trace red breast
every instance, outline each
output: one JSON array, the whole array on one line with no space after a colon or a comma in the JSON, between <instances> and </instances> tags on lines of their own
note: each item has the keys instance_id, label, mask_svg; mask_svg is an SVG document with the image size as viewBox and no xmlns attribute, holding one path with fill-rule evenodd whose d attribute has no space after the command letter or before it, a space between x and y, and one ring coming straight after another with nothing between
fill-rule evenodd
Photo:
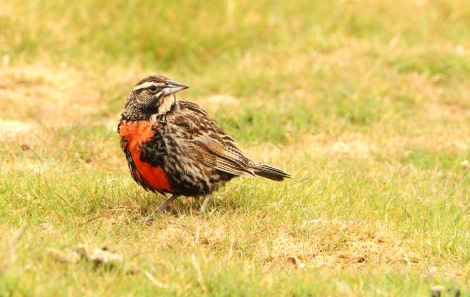
<instances>
[{"instance_id":1,"label":"red breast","mask_svg":"<svg viewBox=\"0 0 470 297\"><path fill-rule=\"evenodd\" d=\"M155 133L154 125L150 122L144 121L131 122L123 121L119 129L120 138L127 140L121 143L125 143L123 149L128 151L131 153L136 169L135 176L143 181L159 192L172 192L168 175L165 172L161 167L152 167L149 163L141 161L140 155L141 153L141 148L143 144L151 140Z\"/></svg>"}]
</instances>

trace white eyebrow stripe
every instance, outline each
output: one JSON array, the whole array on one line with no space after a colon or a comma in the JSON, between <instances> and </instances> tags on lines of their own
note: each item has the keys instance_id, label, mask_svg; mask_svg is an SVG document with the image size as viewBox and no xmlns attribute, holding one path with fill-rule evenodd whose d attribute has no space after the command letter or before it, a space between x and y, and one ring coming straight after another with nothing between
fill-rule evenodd
<instances>
[{"instance_id":1,"label":"white eyebrow stripe","mask_svg":"<svg viewBox=\"0 0 470 297\"><path fill-rule=\"evenodd\" d=\"M155 82L145 82L143 83L138 85L134 87L132 91L136 91L142 89L148 88L152 86L157 86Z\"/></svg>"}]
</instances>

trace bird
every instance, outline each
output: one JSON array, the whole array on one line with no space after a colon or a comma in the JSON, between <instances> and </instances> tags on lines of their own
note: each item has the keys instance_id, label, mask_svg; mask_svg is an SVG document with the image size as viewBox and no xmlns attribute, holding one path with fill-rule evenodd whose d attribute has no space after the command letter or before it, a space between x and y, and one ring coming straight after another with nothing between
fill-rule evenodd
<instances>
[{"instance_id":1,"label":"bird","mask_svg":"<svg viewBox=\"0 0 470 297\"><path fill-rule=\"evenodd\" d=\"M252 160L244 155L237 146L234 140L213 121L205 110L195 103L177 99L175 94L188 88L187 85L174 81L162 75L151 75L139 81L129 93L117 129L120 139L120 145L125 155L131 175L136 182L146 190L162 194L168 197L157 209L162 212L167 209L168 205L180 196L197 197L205 197L200 210L202 214L211 194L233 178L241 176L250 177L259 176L276 181L281 181L287 178L291 178L289 174L278 168Z\"/></svg>"}]
</instances>

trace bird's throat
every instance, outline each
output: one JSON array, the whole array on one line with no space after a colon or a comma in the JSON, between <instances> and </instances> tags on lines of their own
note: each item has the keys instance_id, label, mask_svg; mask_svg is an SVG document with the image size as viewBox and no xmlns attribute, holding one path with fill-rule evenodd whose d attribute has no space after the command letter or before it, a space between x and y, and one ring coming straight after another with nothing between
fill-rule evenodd
<instances>
[{"instance_id":1,"label":"bird's throat","mask_svg":"<svg viewBox=\"0 0 470 297\"><path fill-rule=\"evenodd\" d=\"M163 98L158 108L157 116L164 115L170 112L174 107L177 101L176 97L171 95Z\"/></svg>"}]
</instances>

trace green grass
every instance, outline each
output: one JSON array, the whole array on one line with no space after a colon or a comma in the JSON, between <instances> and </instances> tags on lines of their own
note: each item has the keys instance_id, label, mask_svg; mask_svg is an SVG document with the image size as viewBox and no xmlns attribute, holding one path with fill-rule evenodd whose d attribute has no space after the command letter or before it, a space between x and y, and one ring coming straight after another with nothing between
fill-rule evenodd
<instances>
[{"instance_id":1,"label":"green grass","mask_svg":"<svg viewBox=\"0 0 470 297\"><path fill-rule=\"evenodd\" d=\"M171 2L89 1L5 1L0 10L0 212L0 296L399 296L429 296L432 285L444 285L443 296L469 296L470 226L470 86L470 6L464 1L297 1L273 3L268 1ZM191 86L178 97L201 104L222 127L232 135L248 156L292 172L293 179L282 183L246 178L234 180L214 194L203 217L197 214L200 201L180 198L165 215L154 212L164 197L146 192L131 180L115 129L128 92L139 79L156 72ZM56 253L72 254L81 245L90 251L104 246L122 257L122 261L103 266L89 261L62 261Z\"/></svg>"}]
</instances>

